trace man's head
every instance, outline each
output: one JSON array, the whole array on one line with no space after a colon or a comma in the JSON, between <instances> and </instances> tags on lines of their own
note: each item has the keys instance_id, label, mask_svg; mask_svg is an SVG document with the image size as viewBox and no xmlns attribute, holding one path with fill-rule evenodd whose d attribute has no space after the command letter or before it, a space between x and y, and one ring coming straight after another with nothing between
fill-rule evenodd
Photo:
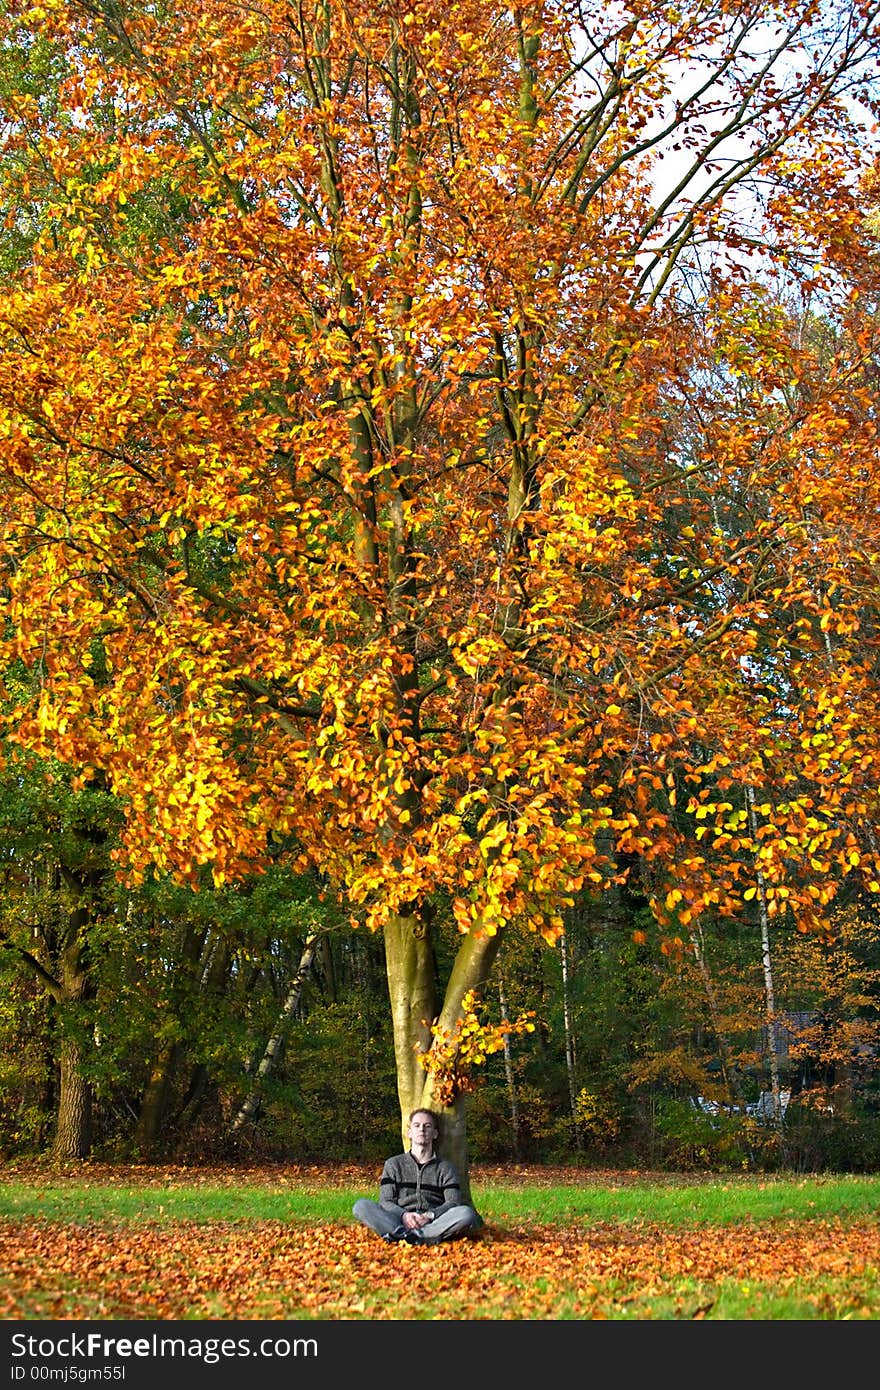
<instances>
[{"instance_id":1,"label":"man's head","mask_svg":"<svg viewBox=\"0 0 880 1390\"><path fill-rule=\"evenodd\" d=\"M430 1109L419 1108L412 1111L409 1117L408 1132L411 1150L416 1156L427 1157L433 1153L435 1142L439 1134L439 1126L437 1118Z\"/></svg>"}]
</instances>

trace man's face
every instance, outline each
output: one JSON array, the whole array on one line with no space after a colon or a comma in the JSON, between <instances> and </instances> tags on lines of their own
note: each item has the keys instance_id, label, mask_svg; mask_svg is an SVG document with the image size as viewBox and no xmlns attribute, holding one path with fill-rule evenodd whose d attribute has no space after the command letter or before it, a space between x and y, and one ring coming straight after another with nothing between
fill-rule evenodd
<instances>
[{"instance_id":1,"label":"man's face","mask_svg":"<svg viewBox=\"0 0 880 1390\"><path fill-rule=\"evenodd\" d=\"M416 1112L410 1120L409 1129L409 1136L411 1143L420 1148L427 1149L432 1147L437 1135L437 1129L432 1117L424 1112Z\"/></svg>"}]
</instances>

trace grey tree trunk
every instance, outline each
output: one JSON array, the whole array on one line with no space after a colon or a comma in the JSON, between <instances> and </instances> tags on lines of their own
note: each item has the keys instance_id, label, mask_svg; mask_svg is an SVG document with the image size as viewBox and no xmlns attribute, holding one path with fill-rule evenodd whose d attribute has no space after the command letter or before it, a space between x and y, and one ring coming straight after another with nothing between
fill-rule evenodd
<instances>
[{"instance_id":1,"label":"grey tree trunk","mask_svg":"<svg viewBox=\"0 0 880 1390\"><path fill-rule=\"evenodd\" d=\"M92 1094L90 1085L83 1075L81 1052L77 1042L70 1038L63 1038L60 1047L60 1080L58 1113L53 1155L55 1162L86 1159L90 1153L92 1136Z\"/></svg>"},{"instance_id":2,"label":"grey tree trunk","mask_svg":"<svg viewBox=\"0 0 880 1390\"><path fill-rule=\"evenodd\" d=\"M83 1072L82 1045L64 1014L77 1013L82 1005L95 994L88 966L87 935L93 912L92 894L100 875L75 875L62 868L65 879L77 894L78 900L66 921L57 957L57 979L53 994L60 1007L59 1102L53 1156L56 1161L87 1158L90 1152L92 1137L92 1090Z\"/></svg>"}]
</instances>

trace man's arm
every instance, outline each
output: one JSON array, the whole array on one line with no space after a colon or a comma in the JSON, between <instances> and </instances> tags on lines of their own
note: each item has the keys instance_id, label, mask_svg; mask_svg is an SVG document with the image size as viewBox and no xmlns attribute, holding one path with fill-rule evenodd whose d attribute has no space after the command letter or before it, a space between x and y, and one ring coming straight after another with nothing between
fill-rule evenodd
<instances>
[{"instance_id":1,"label":"man's arm","mask_svg":"<svg viewBox=\"0 0 880 1390\"><path fill-rule=\"evenodd\" d=\"M400 1191L400 1178L396 1161L390 1157L384 1164L380 1180L380 1186L379 1201L380 1205L389 1209L400 1205L399 1199Z\"/></svg>"},{"instance_id":2,"label":"man's arm","mask_svg":"<svg viewBox=\"0 0 880 1390\"><path fill-rule=\"evenodd\" d=\"M462 1203L462 1198L458 1173L452 1164L444 1159L439 1161L437 1173L437 1190L434 1195L440 1198L438 1205L432 1205L431 1216L433 1218Z\"/></svg>"}]
</instances>

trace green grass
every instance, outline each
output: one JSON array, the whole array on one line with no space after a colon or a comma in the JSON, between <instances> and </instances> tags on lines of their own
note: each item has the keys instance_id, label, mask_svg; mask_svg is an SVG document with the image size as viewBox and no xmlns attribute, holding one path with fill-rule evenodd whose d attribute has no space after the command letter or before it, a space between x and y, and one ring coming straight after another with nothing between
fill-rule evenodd
<instances>
[{"instance_id":1,"label":"green grass","mask_svg":"<svg viewBox=\"0 0 880 1390\"><path fill-rule=\"evenodd\" d=\"M875 1215L880 1207L880 1176L834 1176L814 1175L802 1178L715 1178L711 1180L677 1181L670 1185L654 1180L613 1187L603 1181L594 1185L513 1188L492 1186L476 1194L476 1202L486 1219L501 1223L539 1221L562 1224L607 1222L620 1223L652 1221L677 1227L730 1224L739 1222L833 1218L849 1219Z\"/></svg>"},{"instance_id":2,"label":"green grass","mask_svg":"<svg viewBox=\"0 0 880 1390\"><path fill-rule=\"evenodd\" d=\"M651 1222L680 1227L784 1220L874 1217L880 1210L880 1176L811 1175L806 1177L727 1177L633 1181L615 1186L606 1179L547 1185L508 1182L474 1183L473 1199L486 1221L503 1227L533 1223L558 1225ZM378 1195L369 1188L311 1183L274 1186L215 1184L198 1179L183 1185L178 1179L166 1186L110 1185L52 1179L48 1174L40 1184L15 1180L0 1182L0 1215L75 1221L98 1220L129 1221L296 1220L321 1223L349 1221L352 1204L361 1195Z\"/></svg>"},{"instance_id":3,"label":"green grass","mask_svg":"<svg viewBox=\"0 0 880 1390\"><path fill-rule=\"evenodd\" d=\"M382 1246L356 1227L350 1211L357 1196L377 1193L375 1173L265 1172L257 1176L227 1171L119 1169L110 1177L75 1171L59 1174L47 1169L24 1174L9 1169L0 1186L8 1268L0 1271L0 1317L26 1318L151 1316L184 1318L476 1320L872 1320L880 1316L880 1175L650 1175L529 1170L473 1177L473 1198L486 1221L486 1239L437 1259L429 1252ZM172 1312L162 1312L162 1299L173 1288Z\"/></svg>"}]
</instances>

